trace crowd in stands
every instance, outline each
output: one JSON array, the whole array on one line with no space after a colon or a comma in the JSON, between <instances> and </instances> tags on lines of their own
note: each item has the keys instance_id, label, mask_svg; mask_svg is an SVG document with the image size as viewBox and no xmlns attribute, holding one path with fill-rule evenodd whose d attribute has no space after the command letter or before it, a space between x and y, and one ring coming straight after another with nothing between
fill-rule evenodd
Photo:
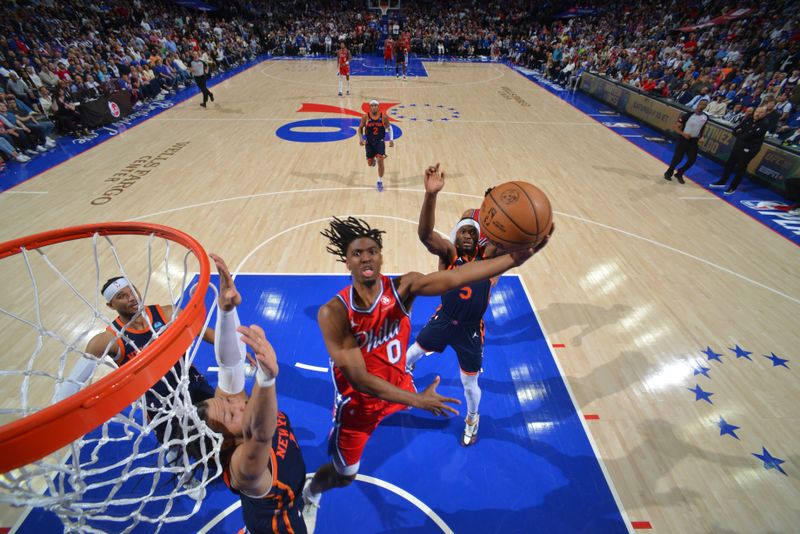
<instances>
[{"instance_id":1,"label":"crowd in stands","mask_svg":"<svg viewBox=\"0 0 800 534\"><path fill-rule=\"evenodd\" d=\"M557 83L571 84L583 70L600 73L649 94L691 107L700 99L708 100L707 114L733 125L759 106L767 106L773 140L792 146L800 145L800 11L793 0L747 1L734 7L722 0L596 0L571 18L561 13L575 4L563 0L483 2L448 0L406 0L385 19L362 3L339 0L296 1L236 0L225 2L207 0L220 9L207 13L180 6L170 0L5 0L0 6L0 154L3 158L24 161L50 149L57 134L86 134L79 110L80 104L114 91L129 90L137 104L159 98L192 82L188 67L195 52L214 69L229 69L263 52L278 55L333 55L340 41L345 41L354 54L381 52L384 35L409 37L412 55L471 58L482 56L537 70ZM743 16L719 24L703 24L736 8L753 8ZM692 31L677 28L696 26Z\"/></svg>"},{"instance_id":2,"label":"crowd in stands","mask_svg":"<svg viewBox=\"0 0 800 534\"><path fill-rule=\"evenodd\" d=\"M136 106L152 100L162 99L192 82L188 67L195 52L213 69L224 70L234 67L259 53L262 47L253 23L240 19L226 19L183 8L170 1L118 0L96 2L85 0L65 0L15 1L5 0L0 5L0 151L4 160L12 159L23 163L55 146L55 137L59 134L85 135L89 133L81 119L80 106L101 96L118 91L129 91Z\"/></svg>"}]
</instances>

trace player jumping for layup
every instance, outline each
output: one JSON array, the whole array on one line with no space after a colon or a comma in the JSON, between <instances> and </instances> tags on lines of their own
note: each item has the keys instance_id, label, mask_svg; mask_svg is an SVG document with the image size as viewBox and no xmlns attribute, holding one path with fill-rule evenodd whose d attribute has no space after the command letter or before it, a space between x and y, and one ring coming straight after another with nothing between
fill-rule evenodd
<instances>
[{"instance_id":1,"label":"player jumping for layup","mask_svg":"<svg viewBox=\"0 0 800 534\"><path fill-rule=\"evenodd\" d=\"M389 146L394 147L393 132L388 117L379 111L379 102L376 100L370 100L369 112L362 117L358 130L359 138L359 142L361 146L366 146L366 158L369 166L375 166L377 159L378 175L378 179L376 185L378 191L383 192L384 161L386 157L385 142L385 135L388 130L389 136Z\"/></svg>"},{"instance_id":2,"label":"player jumping for layup","mask_svg":"<svg viewBox=\"0 0 800 534\"><path fill-rule=\"evenodd\" d=\"M410 272L394 279L382 275L382 231L372 228L363 221L351 217L346 220L335 219L323 233L330 241L327 250L341 259L350 271L353 282L320 308L317 319L332 362L336 393L335 422L329 440L329 452L332 462L319 468L303 490L306 522L312 532L322 492L332 488L348 486L355 478L365 446L382 419L409 406L418 407L438 415L457 412L445 403L458 401L440 396L435 390L439 382L438 376L422 393L417 393L410 375L406 373L406 350L411 328L409 314L415 297L419 295L440 295L459 287L496 276L526 261L534 252L530 249L467 265L456 270L425 274Z\"/></svg>"},{"instance_id":3,"label":"player jumping for layup","mask_svg":"<svg viewBox=\"0 0 800 534\"><path fill-rule=\"evenodd\" d=\"M344 42L341 42L339 51L338 52L338 63L339 89L338 96L342 97L343 82L342 77L345 76L347 84L346 89L346 94L350 95L350 66L351 54Z\"/></svg>"}]
</instances>

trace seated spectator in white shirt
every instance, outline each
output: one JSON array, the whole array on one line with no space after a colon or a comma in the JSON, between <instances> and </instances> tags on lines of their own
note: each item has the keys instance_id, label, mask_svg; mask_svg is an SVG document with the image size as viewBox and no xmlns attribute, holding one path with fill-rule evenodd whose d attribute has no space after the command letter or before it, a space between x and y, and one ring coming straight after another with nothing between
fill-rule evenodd
<instances>
[{"instance_id":1,"label":"seated spectator in white shirt","mask_svg":"<svg viewBox=\"0 0 800 534\"><path fill-rule=\"evenodd\" d=\"M714 98L707 106L705 110L706 113L711 116L717 118L723 117L727 111L727 104L724 95L720 93L717 93Z\"/></svg>"}]
</instances>

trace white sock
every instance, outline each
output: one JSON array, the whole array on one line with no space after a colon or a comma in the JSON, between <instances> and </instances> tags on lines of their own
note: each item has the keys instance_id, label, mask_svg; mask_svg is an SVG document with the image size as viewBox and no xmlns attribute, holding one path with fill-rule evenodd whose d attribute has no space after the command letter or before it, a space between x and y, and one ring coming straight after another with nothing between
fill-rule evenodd
<instances>
[{"instance_id":1,"label":"white sock","mask_svg":"<svg viewBox=\"0 0 800 534\"><path fill-rule=\"evenodd\" d=\"M409 369L414 365L424 356L425 356L425 352L420 345L415 342L412 346L407 349L406 356L406 368Z\"/></svg>"},{"instance_id":2,"label":"white sock","mask_svg":"<svg viewBox=\"0 0 800 534\"><path fill-rule=\"evenodd\" d=\"M318 506L320 502L322 493L315 494L311 492L310 488L313 478L309 478L305 484L302 492L303 498L305 502L310 502Z\"/></svg>"},{"instance_id":3,"label":"white sock","mask_svg":"<svg viewBox=\"0 0 800 534\"><path fill-rule=\"evenodd\" d=\"M343 82L340 77L339 84L339 93L342 93L343 86Z\"/></svg>"},{"instance_id":4,"label":"white sock","mask_svg":"<svg viewBox=\"0 0 800 534\"><path fill-rule=\"evenodd\" d=\"M478 385L478 373L470 375L465 373L462 371L460 375L465 395L467 406L468 418L473 421L478 412L478 408L481 397L481 391Z\"/></svg>"}]
</instances>

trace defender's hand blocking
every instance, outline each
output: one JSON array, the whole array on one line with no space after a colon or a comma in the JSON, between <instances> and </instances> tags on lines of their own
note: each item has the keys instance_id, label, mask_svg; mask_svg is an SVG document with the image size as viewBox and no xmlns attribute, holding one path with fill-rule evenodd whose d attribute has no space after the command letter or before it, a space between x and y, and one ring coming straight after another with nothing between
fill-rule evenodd
<instances>
[{"instance_id":1,"label":"defender's hand blocking","mask_svg":"<svg viewBox=\"0 0 800 534\"><path fill-rule=\"evenodd\" d=\"M444 403L461 404L460 400L454 398L444 397L440 395L435 391L440 382L440 377L437 376L433 382L421 393L417 394L420 401L417 407L433 413L435 415L443 415L447 416L448 412L454 415L458 415L458 411Z\"/></svg>"},{"instance_id":2,"label":"defender's hand blocking","mask_svg":"<svg viewBox=\"0 0 800 534\"><path fill-rule=\"evenodd\" d=\"M217 268L220 278L219 307L225 311L229 311L243 302L241 296L236 288L231 274L224 260L219 256L211 252L209 255L215 264Z\"/></svg>"},{"instance_id":3,"label":"defender's hand blocking","mask_svg":"<svg viewBox=\"0 0 800 534\"><path fill-rule=\"evenodd\" d=\"M245 326L238 327L237 330L242 336L242 341L253 351L260 366L265 373L271 377L277 377L279 370L276 353L274 349L267 339L263 329L257 325L254 324L249 327Z\"/></svg>"},{"instance_id":4,"label":"defender's hand blocking","mask_svg":"<svg viewBox=\"0 0 800 534\"><path fill-rule=\"evenodd\" d=\"M437 193L442 190L444 186L445 173L444 169L440 171L440 163L437 162L436 164L427 168L425 172L424 183L426 193Z\"/></svg>"}]
</instances>

